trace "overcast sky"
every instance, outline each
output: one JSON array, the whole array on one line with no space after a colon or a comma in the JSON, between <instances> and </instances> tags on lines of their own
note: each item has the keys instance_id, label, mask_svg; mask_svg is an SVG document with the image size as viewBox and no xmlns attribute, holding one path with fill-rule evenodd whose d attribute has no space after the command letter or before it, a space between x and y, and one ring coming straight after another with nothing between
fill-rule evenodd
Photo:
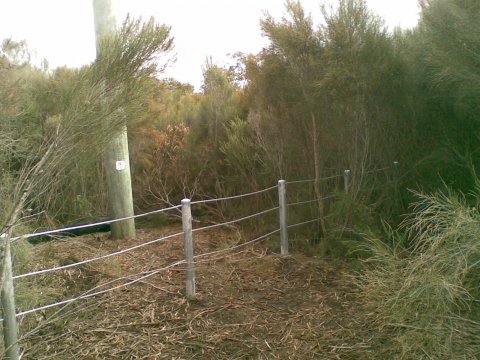
<instances>
[{"instance_id":1,"label":"overcast sky","mask_svg":"<svg viewBox=\"0 0 480 360\"><path fill-rule=\"evenodd\" d=\"M160 23L164 23L172 27L177 61L167 71L166 76L173 77L180 81L192 83L198 89L202 81L202 67L207 56L213 58L214 62L222 66L228 63L227 55L237 52L258 53L266 43L266 39L261 36L259 21L267 11L279 20L284 13L285 0L116 0L117 21L120 23L129 12L134 17L140 16L146 20L152 16ZM3 0L0 13L0 39L26 40L38 59L46 58L52 68L64 65L75 67L87 64L95 58L95 44L93 20L92 0ZM404 28L414 27L418 19L419 8L416 0L366 0L370 9L384 19L389 27L400 26ZM301 0L306 11L311 14L318 25L320 18L320 5L326 0Z\"/></svg>"}]
</instances>

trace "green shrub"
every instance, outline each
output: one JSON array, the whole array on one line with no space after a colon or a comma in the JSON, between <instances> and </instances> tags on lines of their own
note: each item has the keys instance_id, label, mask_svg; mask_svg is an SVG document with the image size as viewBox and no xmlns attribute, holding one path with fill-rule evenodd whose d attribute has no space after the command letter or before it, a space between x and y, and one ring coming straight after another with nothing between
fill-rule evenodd
<instances>
[{"instance_id":1,"label":"green shrub","mask_svg":"<svg viewBox=\"0 0 480 360\"><path fill-rule=\"evenodd\" d=\"M327 227L330 236L334 238L329 251L332 256L349 259L365 258L365 253L364 238L366 233L374 231L378 226L373 205L366 205L369 201L360 197L355 199L349 194L342 191L335 192L335 200L330 204L328 213L326 217Z\"/></svg>"},{"instance_id":2,"label":"green shrub","mask_svg":"<svg viewBox=\"0 0 480 360\"><path fill-rule=\"evenodd\" d=\"M478 319L480 304L478 280L480 276L480 215L477 207L469 207L464 196L448 191L428 195L416 194L420 200L414 205L414 213L402 224L409 241L393 235L394 243L389 243L373 238L369 242L369 250L373 256L367 261L370 265L359 279L365 306L370 309L373 315L371 323L379 333L379 348L388 349L388 355L404 359L474 359L480 355L480 323ZM480 204L480 197L476 196L476 201Z\"/></svg>"}]
</instances>

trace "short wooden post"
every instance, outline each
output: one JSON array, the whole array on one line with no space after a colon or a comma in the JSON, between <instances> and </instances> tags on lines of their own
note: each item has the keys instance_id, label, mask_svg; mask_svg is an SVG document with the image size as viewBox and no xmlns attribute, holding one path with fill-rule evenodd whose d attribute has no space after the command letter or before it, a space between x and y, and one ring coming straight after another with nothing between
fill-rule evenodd
<instances>
[{"instance_id":1,"label":"short wooden post","mask_svg":"<svg viewBox=\"0 0 480 360\"><path fill-rule=\"evenodd\" d=\"M350 181L351 171L349 170L344 170L344 192L348 194L350 186Z\"/></svg>"},{"instance_id":2,"label":"short wooden post","mask_svg":"<svg viewBox=\"0 0 480 360\"><path fill-rule=\"evenodd\" d=\"M182 221L184 236L184 247L186 263L186 297L189 299L195 299L195 272L193 260L193 245L192 222L191 207L191 203L190 199L184 199L181 201L182 207Z\"/></svg>"},{"instance_id":3,"label":"short wooden post","mask_svg":"<svg viewBox=\"0 0 480 360\"><path fill-rule=\"evenodd\" d=\"M4 250L4 260L5 262L4 267L5 275L3 287L1 293L1 300L3 316L3 334L6 359L11 360L18 360L20 356L18 337L18 325L16 319L16 312L14 288L13 280L11 255L10 234L7 232L7 236L2 240L6 242Z\"/></svg>"},{"instance_id":4,"label":"short wooden post","mask_svg":"<svg viewBox=\"0 0 480 360\"><path fill-rule=\"evenodd\" d=\"M286 188L286 180L278 180L279 204L279 215L280 231L281 251L281 255L285 256L289 255L288 232L287 211Z\"/></svg>"}]
</instances>

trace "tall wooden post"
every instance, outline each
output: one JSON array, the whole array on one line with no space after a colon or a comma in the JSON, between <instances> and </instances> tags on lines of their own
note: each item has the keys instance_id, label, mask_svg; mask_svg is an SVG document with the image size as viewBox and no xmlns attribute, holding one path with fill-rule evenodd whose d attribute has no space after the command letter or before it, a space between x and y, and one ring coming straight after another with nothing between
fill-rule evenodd
<instances>
[{"instance_id":1,"label":"tall wooden post","mask_svg":"<svg viewBox=\"0 0 480 360\"><path fill-rule=\"evenodd\" d=\"M121 132L114 135L105 150L105 170L107 181L110 214L114 219L134 216L128 144L127 129L126 123ZM97 57L100 55L100 42L103 37L113 34L116 30L116 22L114 10L113 0L93 0L93 4L95 28ZM112 238L119 239L135 238L135 225L134 218L111 224Z\"/></svg>"},{"instance_id":2,"label":"tall wooden post","mask_svg":"<svg viewBox=\"0 0 480 360\"><path fill-rule=\"evenodd\" d=\"M16 313L15 298L13 280L11 254L10 235L6 234L7 236L2 239L0 239L6 242L4 250L5 261L4 265L5 277L3 287L1 290L1 300L3 319L3 335L6 359L11 360L18 360L20 357L18 338L18 325L16 319Z\"/></svg>"}]
</instances>

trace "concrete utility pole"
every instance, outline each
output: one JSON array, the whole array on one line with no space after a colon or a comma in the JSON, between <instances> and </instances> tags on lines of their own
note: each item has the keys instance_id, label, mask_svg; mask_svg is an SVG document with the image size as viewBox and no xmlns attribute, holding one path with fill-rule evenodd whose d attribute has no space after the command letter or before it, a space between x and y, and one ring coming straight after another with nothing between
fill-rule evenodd
<instances>
[{"instance_id":1,"label":"concrete utility pole","mask_svg":"<svg viewBox=\"0 0 480 360\"><path fill-rule=\"evenodd\" d=\"M105 150L105 168L107 180L109 208L110 208L110 215L114 218L122 218L134 215L128 147L127 128L125 123L123 130L119 134L114 136ZM111 34L116 31L116 20L114 10L114 0L93 0L94 19L95 27L97 58L100 53L100 41L103 37ZM134 219L130 219L112 224L112 238L119 239L135 238L135 224Z\"/></svg>"}]
</instances>

